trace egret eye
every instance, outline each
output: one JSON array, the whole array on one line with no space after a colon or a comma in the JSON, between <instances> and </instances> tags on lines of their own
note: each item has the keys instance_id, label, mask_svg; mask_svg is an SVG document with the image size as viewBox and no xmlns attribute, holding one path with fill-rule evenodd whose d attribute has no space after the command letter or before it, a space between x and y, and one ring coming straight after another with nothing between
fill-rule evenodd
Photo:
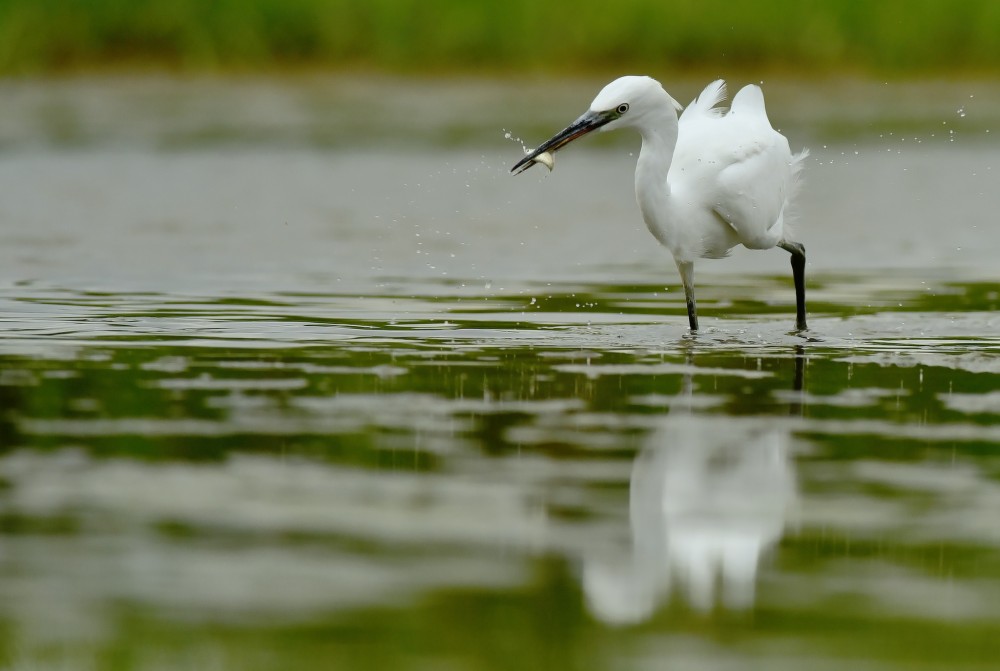
<instances>
[{"instance_id":1,"label":"egret eye","mask_svg":"<svg viewBox=\"0 0 1000 671\"><path fill-rule=\"evenodd\" d=\"M627 112L629 108L629 104L627 103L621 103L617 108L617 114L622 115Z\"/></svg>"}]
</instances>

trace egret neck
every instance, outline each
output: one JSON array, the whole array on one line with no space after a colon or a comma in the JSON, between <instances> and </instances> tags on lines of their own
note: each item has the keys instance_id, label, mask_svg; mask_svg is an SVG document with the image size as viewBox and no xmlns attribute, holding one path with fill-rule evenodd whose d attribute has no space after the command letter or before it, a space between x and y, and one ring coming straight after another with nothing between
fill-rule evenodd
<instances>
[{"instance_id":1,"label":"egret neck","mask_svg":"<svg viewBox=\"0 0 1000 671\"><path fill-rule=\"evenodd\" d=\"M678 135L678 117L672 106L666 104L643 117L635 127L641 133L642 142L635 174L635 188L637 202L650 231L662 244L668 244L663 232L651 224L655 222L673 222L674 218L669 216L667 211L670 206L670 186L667 180L673 157Z\"/></svg>"}]
</instances>

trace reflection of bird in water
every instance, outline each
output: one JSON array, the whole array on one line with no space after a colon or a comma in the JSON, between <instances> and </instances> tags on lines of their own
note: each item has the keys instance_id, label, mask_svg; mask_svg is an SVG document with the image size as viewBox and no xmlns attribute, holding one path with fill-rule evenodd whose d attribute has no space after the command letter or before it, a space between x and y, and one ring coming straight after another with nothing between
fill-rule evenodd
<instances>
[{"instance_id":1,"label":"reflection of bird in water","mask_svg":"<svg viewBox=\"0 0 1000 671\"><path fill-rule=\"evenodd\" d=\"M763 553L781 538L787 512L795 500L794 472L787 453L787 432L771 422L683 415L669 418L650 440L633 464L630 495L631 553L620 561L588 559L584 568L584 587L590 608L596 617L614 624L636 623L648 618L677 585L693 608L705 611L715 606L719 592L723 608L746 609L753 603L758 564Z\"/></svg>"}]
</instances>

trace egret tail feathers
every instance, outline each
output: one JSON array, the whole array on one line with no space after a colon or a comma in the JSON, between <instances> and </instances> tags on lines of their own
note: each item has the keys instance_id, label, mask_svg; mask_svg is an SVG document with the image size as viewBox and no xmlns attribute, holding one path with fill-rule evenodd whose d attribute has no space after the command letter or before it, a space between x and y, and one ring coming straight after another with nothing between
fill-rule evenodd
<instances>
[{"instance_id":1,"label":"egret tail feathers","mask_svg":"<svg viewBox=\"0 0 1000 671\"><path fill-rule=\"evenodd\" d=\"M791 157L791 176L783 210L783 238L788 240L793 238L794 225L797 218L798 210L797 206L798 202L797 196L800 191L804 181L803 172L806 160L810 154L809 149L805 148Z\"/></svg>"}]
</instances>

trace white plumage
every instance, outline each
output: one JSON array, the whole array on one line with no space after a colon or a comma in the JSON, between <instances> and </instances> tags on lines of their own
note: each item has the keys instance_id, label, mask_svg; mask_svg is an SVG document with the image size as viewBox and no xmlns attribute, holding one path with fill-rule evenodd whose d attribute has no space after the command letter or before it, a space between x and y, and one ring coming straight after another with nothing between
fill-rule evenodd
<instances>
[{"instance_id":1,"label":"white plumage","mask_svg":"<svg viewBox=\"0 0 1000 671\"><path fill-rule=\"evenodd\" d=\"M678 116L681 107L656 81L648 77L626 76L611 82L597 95L586 114L517 163L511 171L519 172L531 166L539 154L556 151L569 142L595 129L633 128L643 136L635 176L636 198L646 225L659 242L670 250L678 267L686 293L690 328L698 329L693 276L694 262L700 258L722 258L739 243L750 249L768 249L778 245L791 253L797 305L797 328L806 329L804 287L805 249L789 237L789 211L807 150L792 155L786 138L771 127L760 87L748 84L736 94L728 111L719 107L727 92L723 80L713 82Z\"/></svg>"}]
</instances>

